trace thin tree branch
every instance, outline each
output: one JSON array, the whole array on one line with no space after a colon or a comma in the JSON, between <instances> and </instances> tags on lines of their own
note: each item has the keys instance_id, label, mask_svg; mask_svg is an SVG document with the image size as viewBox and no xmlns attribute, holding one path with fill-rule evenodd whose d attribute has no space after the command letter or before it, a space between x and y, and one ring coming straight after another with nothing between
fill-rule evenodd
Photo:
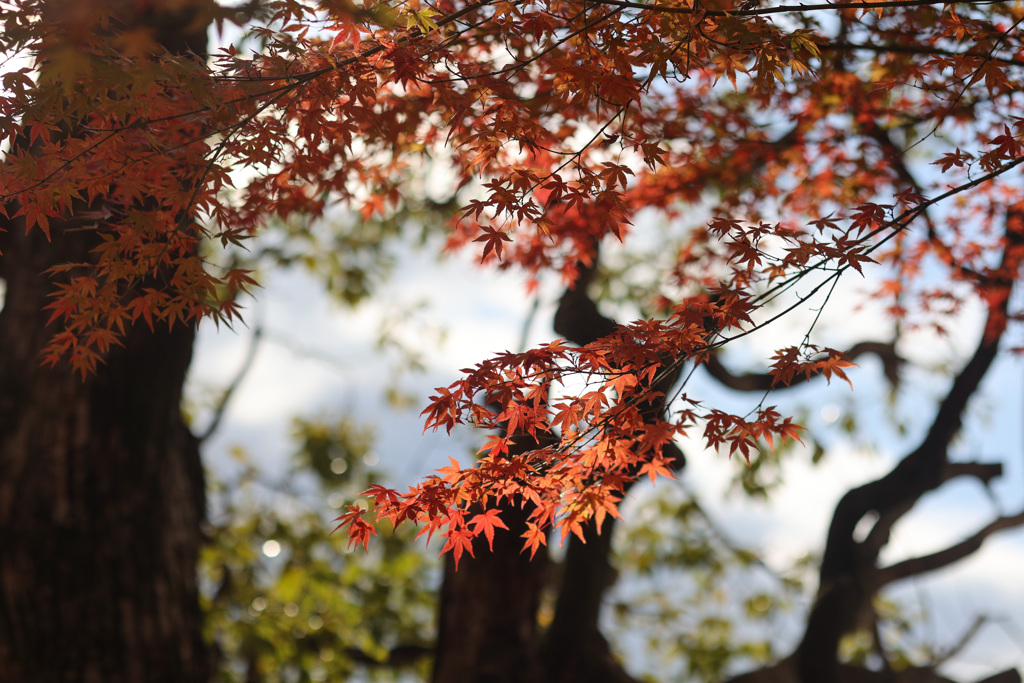
<instances>
[{"instance_id":1,"label":"thin tree branch","mask_svg":"<svg viewBox=\"0 0 1024 683\"><path fill-rule=\"evenodd\" d=\"M435 647L417 644L399 645L387 651L384 659L380 659L371 655L360 649L353 647L346 648L345 653L347 657L360 664L371 667L405 667L414 665L435 654Z\"/></svg>"},{"instance_id":2,"label":"thin tree branch","mask_svg":"<svg viewBox=\"0 0 1024 683\"><path fill-rule=\"evenodd\" d=\"M627 0L597 0L596 4L613 6L629 9L634 9L673 14L694 14L698 12L711 17L743 17L818 11L831 11L847 9L911 8L915 7L948 4L931 0L887 0L859 3L853 2L783 5L772 7L729 10L717 10L705 9L699 4L693 7L660 5L655 3L644 3ZM983 5L1008 4L1010 0L974 0L957 3L968 5Z\"/></svg>"},{"instance_id":3,"label":"thin tree branch","mask_svg":"<svg viewBox=\"0 0 1024 683\"><path fill-rule=\"evenodd\" d=\"M1024 525L1024 512L1015 515L1000 517L994 520L970 537L950 547L935 553L906 560L878 570L877 582L880 587L901 579L926 573L948 566L976 552L988 536L998 531Z\"/></svg>"},{"instance_id":4,"label":"thin tree branch","mask_svg":"<svg viewBox=\"0 0 1024 683\"><path fill-rule=\"evenodd\" d=\"M948 661L954 657L965 648L978 632L988 621L987 616L978 616L953 646L943 651L938 657L935 664L939 665Z\"/></svg>"},{"instance_id":5,"label":"thin tree branch","mask_svg":"<svg viewBox=\"0 0 1024 683\"><path fill-rule=\"evenodd\" d=\"M978 681L976 683L1021 683L1022 679L1019 673L1016 669L1010 669Z\"/></svg>"},{"instance_id":6,"label":"thin tree branch","mask_svg":"<svg viewBox=\"0 0 1024 683\"><path fill-rule=\"evenodd\" d=\"M943 473L943 481L947 481L955 478L964 477L972 477L978 480L987 487L990 486L992 480L999 477L1003 474L1003 465L999 463L963 462L956 462L947 464Z\"/></svg>"},{"instance_id":7,"label":"thin tree branch","mask_svg":"<svg viewBox=\"0 0 1024 683\"><path fill-rule=\"evenodd\" d=\"M887 43L871 44L837 41L823 44L818 47L824 51L864 51L882 54L903 54L927 56L946 56L958 59L965 57L974 57L986 59L1013 66L1024 66L1024 60L989 55L974 51L959 52L932 46L910 45L903 45Z\"/></svg>"},{"instance_id":8,"label":"thin tree branch","mask_svg":"<svg viewBox=\"0 0 1024 683\"><path fill-rule=\"evenodd\" d=\"M775 378L770 373L733 373L723 365L717 354L710 354L704 365L709 374L726 387L739 391L759 392L786 388L803 383L815 376L796 375L791 383L785 386L774 383ZM851 361L865 354L874 354L882 361L885 375L891 386L896 387L899 382L899 371L904 361L895 352L895 342L859 342L850 348L844 355Z\"/></svg>"},{"instance_id":9,"label":"thin tree branch","mask_svg":"<svg viewBox=\"0 0 1024 683\"><path fill-rule=\"evenodd\" d=\"M251 337L245 357L242 364L229 385L223 393L214 410L212 420L201 435L197 436L197 440L201 443L205 442L219 427L228 405L235 392L248 374L254 361L262 335L262 326L256 326Z\"/></svg>"}]
</instances>

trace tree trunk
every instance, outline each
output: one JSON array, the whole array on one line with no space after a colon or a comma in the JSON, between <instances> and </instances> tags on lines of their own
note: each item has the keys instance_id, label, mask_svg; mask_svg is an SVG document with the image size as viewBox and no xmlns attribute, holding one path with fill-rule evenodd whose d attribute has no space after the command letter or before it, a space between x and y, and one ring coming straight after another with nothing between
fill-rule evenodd
<instances>
[{"instance_id":1,"label":"tree trunk","mask_svg":"<svg viewBox=\"0 0 1024 683\"><path fill-rule=\"evenodd\" d=\"M441 596L438 642L432 683L537 683L542 680L539 656L537 612L547 554L541 550L532 561L528 552L523 554L520 534L525 528L526 511L515 507L505 507L501 517L510 530L495 532L492 553L480 538L474 545L475 558L464 554L456 572L450 554L447 558Z\"/></svg>"},{"instance_id":2,"label":"tree trunk","mask_svg":"<svg viewBox=\"0 0 1024 683\"><path fill-rule=\"evenodd\" d=\"M195 573L204 508L204 483L197 442L185 425L180 411L181 391L191 356L194 330L184 325L153 332L141 324L133 327L91 376L80 377L67 366L42 368L39 355L55 331L44 310L54 289L46 269L69 262L87 262L98 239L93 231L52 229L52 242L36 229L27 234L22 220L0 222L0 276L7 285L0 317L0 681L43 683L112 683L201 682L209 678L207 653L203 641ZM182 3L144 4L145 17L120 16L124 26L149 25L167 50L205 50L205 33ZM55 3L48 6L57 22L69 7Z\"/></svg>"},{"instance_id":3,"label":"tree trunk","mask_svg":"<svg viewBox=\"0 0 1024 683\"><path fill-rule=\"evenodd\" d=\"M181 389L191 355L193 331L185 326L154 333L137 326L92 377L80 378L67 367L42 368L38 355L52 333L43 310L52 287L42 272L55 263L84 259L82 241L58 235L49 244L38 230L28 235L14 226L5 236L2 267L8 289L0 318L0 562L0 679L14 681L94 681L98 683L204 680L207 674L195 573L204 509L203 476L196 442L183 423L180 411Z\"/></svg>"}]
</instances>

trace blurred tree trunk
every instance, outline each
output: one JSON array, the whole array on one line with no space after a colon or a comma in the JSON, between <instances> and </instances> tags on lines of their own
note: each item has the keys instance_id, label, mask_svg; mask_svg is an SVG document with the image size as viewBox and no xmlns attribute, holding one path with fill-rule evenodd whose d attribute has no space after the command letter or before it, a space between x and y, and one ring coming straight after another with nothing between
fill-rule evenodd
<instances>
[{"instance_id":1,"label":"blurred tree trunk","mask_svg":"<svg viewBox=\"0 0 1024 683\"><path fill-rule=\"evenodd\" d=\"M527 528L529 509L508 505L501 514L509 530L495 533L493 554L480 539L474 546L475 558L464 555L457 572L449 555L446 561L440 608L439 629L433 683L635 683L616 659L598 625L604 594L615 583L616 573L609 560L614 519L605 519L602 535L590 524L585 528L586 544L572 534L566 541L566 556L557 572L544 547L539 549L533 561L523 549L522 534ZM555 331L576 344L584 345L613 332L617 323L602 315L586 291L594 267L581 267L581 277L564 293L554 318ZM554 597L550 624L542 630L538 612L546 582ZM515 455L544 445L522 435L510 452ZM682 468L683 456L673 444L667 459ZM652 417L660 413L662 402L648 406Z\"/></svg>"},{"instance_id":2,"label":"blurred tree trunk","mask_svg":"<svg viewBox=\"0 0 1024 683\"><path fill-rule=\"evenodd\" d=\"M510 531L495 533L492 553L482 541L474 544L475 558L465 553L456 572L451 555L447 556L440 604L438 641L433 678L434 683L538 683L544 680L540 669L537 613L547 560L543 550L531 561L529 553L523 553L519 534L526 529L526 512L519 508L505 507L502 516Z\"/></svg>"},{"instance_id":3,"label":"blurred tree trunk","mask_svg":"<svg viewBox=\"0 0 1024 683\"><path fill-rule=\"evenodd\" d=\"M21 221L4 221L0 238L0 274L6 286L0 332L0 680L37 683L64 682L126 683L200 681L208 679L208 658L202 639L195 566L202 539L200 526L204 513L204 482L196 441L184 424L180 409L181 391L191 356L194 330L182 325L154 332L141 325L133 327L92 376L80 377L67 366L42 368L39 355L55 330L44 311L53 288L46 269L58 264L89 261L95 233L54 228L51 242L37 229L27 235ZM151 5L145 18L125 18L126 27L146 21L167 49L205 51L205 32L185 35L182 15L163 15ZM67 5L53 6L55 13L69 11Z\"/></svg>"}]
</instances>

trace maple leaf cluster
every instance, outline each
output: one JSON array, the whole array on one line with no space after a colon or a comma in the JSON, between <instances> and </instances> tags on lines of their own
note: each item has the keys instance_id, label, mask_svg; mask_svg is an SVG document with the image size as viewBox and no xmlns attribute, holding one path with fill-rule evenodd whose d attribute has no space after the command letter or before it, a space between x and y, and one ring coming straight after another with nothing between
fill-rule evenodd
<instances>
[{"instance_id":1,"label":"maple leaf cluster","mask_svg":"<svg viewBox=\"0 0 1024 683\"><path fill-rule=\"evenodd\" d=\"M486 265L559 273L570 283L606 236L626 242L641 211L656 211L669 221L686 222L698 207L712 218L687 230L654 298L663 317L622 326L614 334L579 348L563 342L486 360L434 395L425 413L427 429L467 423L495 431L475 466L446 468L404 494L375 488L373 516L423 523L426 535L441 531L456 558L503 525L493 506L505 500L534 506L526 546L534 553L552 526L567 534L612 515L628 481L671 474L663 445L687 433L746 457L758 443L796 436L796 426L767 407L744 419L705 406L663 381L786 312L758 317L777 296L807 282L796 306L873 262L885 267L877 295L907 326L921 323L940 302L963 300L962 285L980 287L1002 242L992 223L1020 190L1010 171L1022 163L1023 13L1015 3L908 0L773 5L720 0L409 0L388 4L270 0L250 14L200 0L170 3L197 23L242 24L254 49L227 46L208 58L159 52L144 32L118 33L118 14L135 6L80 0L67 16L56 16L42 0L30 0L5 13L0 52L31 58L2 76L0 98L0 211L11 230L39 231L55 242L86 233L95 239L92 259L55 268L51 312L58 327L44 360L91 372L129 326L235 319L238 294L255 285L246 269L211 257L207 244L241 245L271 219L318 218L340 205L371 221L397 213L411 199L409 178L437 171L451 176L451 197L463 208L450 226L449 248L475 248ZM809 339L776 354L772 371L778 386L814 373L845 378L842 355L810 344ZM363 544L374 531L356 505L338 520ZM948 285L923 284L922 272L935 263L950 271ZM667 406L662 416L648 409L654 400Z\"/></svg>"}]
</instances>

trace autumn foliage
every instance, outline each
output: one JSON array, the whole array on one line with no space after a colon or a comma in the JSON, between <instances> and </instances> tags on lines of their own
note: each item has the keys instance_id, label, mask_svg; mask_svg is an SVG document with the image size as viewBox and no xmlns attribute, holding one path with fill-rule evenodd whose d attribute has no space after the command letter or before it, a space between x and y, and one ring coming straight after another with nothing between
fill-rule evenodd
<instances>
[{"instance_id":1,"label":"autumn foliage","mask_svg":"<svg viewBox=\"0 0 1024 683\"><path fill-rule=\"evenodd\" d=\"M491 433L476 463L466 468L455 462L404 493L378 486L368 491L373 510L354 504L338 519L354 543L368 544L375 520L421 523L424 535L439 534L456 560L503 528L501 504L530 507L523 548L534 554L553 527L564 537L613 515L630 481L673 475L666 445L685 434L739 458L784 439L800 438L800 428L764 399L746 416L727 413L687 395L687 376L720 348L812 300L824 306L838 279L871 272L889 312L905 326L937 325L936 315L974 292L990 300L993 280L1014 281L1018 273L1000 270L1006 206L1019 200L1024 52L1019 29L1024 10L1010 2L935 3L922 0L807 4L722 0L571 0L366 3L275 0L228 10L200 0L174 4L183 21L248 26L248 40L203 59L161 53L146 26L118 32L119 14L148 6L143 0L79 2L70 17L31 0L6 11L0 46L16 59L2 76L0 205L23 231L41 230L56 242L82 230L98 237L91 259L52 270L54 336L43 360L91 373L132 324L169 325L236 319L238 294L255 284L248 272L208 245L241 246L270 220L297 215L316 218L341 205L370 220L398 212L411 198L412 179L429 173L449 178L447 191L462 208L450 224L449 248L476 249L485 265L582 282L603 239L629 241L638 224L654 215L687 228L682 245L669 259L650 304L653 314L580 346L561 341L484 360L432 396L424 413L427 430L472 424ZM769 360L774 387L815 375L845 380L845 354L816 345L810 328ZM949 275L938 284L925 274L936 267Z\"/></svg>"}]
</instances>

